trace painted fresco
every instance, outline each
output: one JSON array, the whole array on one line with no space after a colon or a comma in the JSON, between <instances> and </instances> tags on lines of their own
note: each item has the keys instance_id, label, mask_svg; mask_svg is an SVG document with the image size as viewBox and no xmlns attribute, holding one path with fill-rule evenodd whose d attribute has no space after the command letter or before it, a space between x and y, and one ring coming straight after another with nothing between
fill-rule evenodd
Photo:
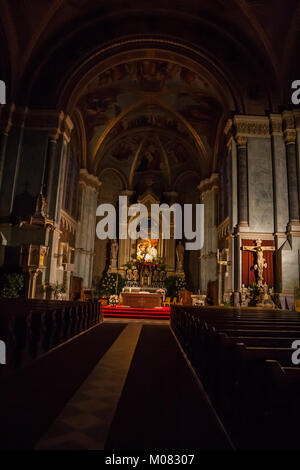
<instances>
[{"instance_id":1,"label":"painted fresco","mask_svg":"<svg viewBox=\"0 0 300 470\"><path fill-rule=\"evenodd\" d=\"M86 125L90 152L92 152L103 132L108 134L106 138L112 139L121 133L135 128L150 127L168 129L190 138L188 126L192 125L200 135L213 132L221 110L213 99L207 97L212 94L210 84L201 79L196 73L174 63L149 59L119 65L99 75L86 89L79 103ZM125 159L126 151L121 158ZM150 100L152 104L144 102Z\"/></svg>"}]
</instances>

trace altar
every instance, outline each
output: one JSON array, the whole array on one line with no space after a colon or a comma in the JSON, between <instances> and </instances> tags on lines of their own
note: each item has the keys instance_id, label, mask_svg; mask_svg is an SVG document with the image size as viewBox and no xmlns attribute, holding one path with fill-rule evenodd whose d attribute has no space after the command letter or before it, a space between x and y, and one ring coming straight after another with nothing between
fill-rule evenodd
<instances>
[{"instance_id":1,"label":"altar","mask_svg":"<svg viewBox=\"0 0 300 470\"><path fill-rule=\"evenodd\" d=\"M123 305L134 308L157 308L162 307L163 294L146 291L141 291L139 292L123 292L122 295Z\"/></svg>"}]
</instances>

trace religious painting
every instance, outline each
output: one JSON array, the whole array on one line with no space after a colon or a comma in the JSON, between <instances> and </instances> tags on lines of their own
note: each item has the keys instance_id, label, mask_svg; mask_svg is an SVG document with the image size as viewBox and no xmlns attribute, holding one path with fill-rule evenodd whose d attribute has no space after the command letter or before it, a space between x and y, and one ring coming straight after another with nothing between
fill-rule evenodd
<instances>
[{"instance_id":1,"label":"religious painting","mask_svg":"<svg viewBox=\"0 0 300 470\"><path fill-rule=\"evenodd\" d=\"M182 134L189 134L180 119L176 119L173 111L169 112L162 105L147 103L135 110L133 118L126 112L134 103L138 103L141 98L145 98L153 92L159 95L159 100L169 108L182 115L185 119L198 123L204 122L211 123L219 114L219 109L216 109L216 101L209 102L210 89L211 85L201 78L193 71L168 61L151 59L146 59L133 62L120 64L101 74L94 80L88 84L80 100L79 104L87 129L88 140L91 148L96 144L101 135L114 120L116 121L109 134L109 139L119 136L121 131L125 132L133 128L149 126L172 130ZM124 119L116 119L125 111Z\"/></svg>"},{"instance_id":2,"label":"religious painting","mask_svg":"<svg viewBox=\"0 0 300 470\"><path fill-rule=\"evenodd\" d=\"M117 144L113 149L111 153L111 156L115 159L122 162L127 160L133 156L137 146L137 142L133 140L123 140Z\"/></svg>"},{"instance_id":3,"label":"religious painting","mask_svg":"<svg viewBox=\"0 0 300 470\"><path fill-rule=\"evenodd\" d=\"M163 168L163 164L161 155L157 148L152 144L150 144L150 145L146 147L142 155L140 162L136 171L139 172L150 171L148 170L156 171L160 170Z\"/></svg>"},{"instance_id":4,"label":"religious painting","mask_svg":"<svg viewBox=\"0 0 300 470\"><path fill-rule=\"evenodd\" d=\"M156 261L158 256L158 240L144 239L137 241L137 260L140 262L150 263Z\"/></svg>"},{"instance_id":5,"label":"religious painting","mask_svg":"<svg viewBox=\"0 0 300 470\"><path fill-rule=\"evenodd\" d=\"M127 268L126 275L126 280L129 281L133 281L134 277L133 276L133 272L131 268L129 268L128 270Z\"/></svg>"},{"instance_id":6,"label":"religious painting","mask_svg":"<svg viewBox=\"0 0 300 470\"><path fill-rule=\"evenodd\" d=\"M84 108L87 119L88 128L89 127L93 128L97 126L102 126L108 123L110 119L120 114L121 110L117 100L117 97L121 90L115 89L107 89L100 92L86 95L82 103L82 107Z\"/></svg>"}]
</instances>

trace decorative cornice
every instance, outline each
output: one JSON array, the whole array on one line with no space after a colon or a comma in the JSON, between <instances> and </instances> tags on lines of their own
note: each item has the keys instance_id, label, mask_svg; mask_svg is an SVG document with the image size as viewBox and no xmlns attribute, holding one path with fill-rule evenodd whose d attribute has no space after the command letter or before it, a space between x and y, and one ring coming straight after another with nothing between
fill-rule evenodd
<instances>
[{"instance_id":1,"label":"decorative cornice","mask_svg":"<svg viewBox=\"0 0 300 470\"><path fill-rule=\"evenodd\" d=\"M200 183L197 187L199 190L201 194L205 192L214 190L219 188L219 175L215 173L213 173L210 178L208 178L200 182Z\"/></svg>"},{"instance_id":2,"label":"decorative cornice","mask_svg":"<svg viewBox=\"0 0 300 470\"><path fill-rule=\"evenodd\" d=\"M98 192L99 189L102 183L103 182L100 182L97 176L90 174L86 169L82 169L80 170L79 179L79 183L92 188L96 191Z\"/></svg>"},{"instance_id":3,"label":"decorative cornice","mask_svg":"<svg viewBox=\"0 0 300 470\"><path fill-rule=\"evenodd\" d=\"M282 136L283 134L283 120L281 115L279 114L270 114L270 118L271 132L272 136Z\"/></svg>"},{"instance_id":4,"label":"decorative cornice","mask_svg":"<svg viewBox=\"0 0 300 470\"><path fill-rule=\"evenodd\" d=\"M256 137L263 138L270 137L270 127L269 118L266 116L253 116L235 115L233 121L235 134L236 138L241 137Z\"/></svg>"},{"instance_id":5,"label":"decorative cornice","mask_svg":"<svg viewBox=\"0 0 300 470\"><path fill-rule=\"evenodd\" d=\"M67 231L73 233L71 234L75 234L76 232L77 225L77 221L66 212L62 209L61 210L61 227Z\"/></svg>"},{"instance_id":6,"label":"decorative cornice","mask_svg":"<svg viewBox=\"0 0 300 470\"><path fill-rule=\"evenodd\" d=\"M295 124L296 130L300 131L300 109L298 109L293 111L295 122Z\"/></svg>"},{"instance_id":7,"label":"decorative cornice","mask_svg":"<svg viewBox=\"0 0 300 470\"><path fill-rule=\"evenodd\" d=\"M61 133L61 129L64 118L64 113L53 110L30 110L27 117L26 122L26 128L36 131L48 132L50 137L54 140L57 140Z\"/></svg>"},{"instance_id":8,"label":"decorative cornice","mask_svg":"<svg viewBox=\"0 0 300 470\"><path fill-rule=\"evenodd\" d=\"M283 120L283 124L284 130L296 129L295 128L295 120L293 111L284 111L282 114Z\"/></svg>"},{"instance_id":9,"label":"decorative cornice","mask_svg":"<svg viewBox=\"0 0 300 470\"><path fill-rule=\"evenodd\" d=\"M55 110L29 110L26 120L26 128L35 131L47 132L50 139L57 141L62 134L69 143L72 131L74 127L73 123L69 116L64 114L62 111L59 112Z\"/></svg>"}]
</instances>

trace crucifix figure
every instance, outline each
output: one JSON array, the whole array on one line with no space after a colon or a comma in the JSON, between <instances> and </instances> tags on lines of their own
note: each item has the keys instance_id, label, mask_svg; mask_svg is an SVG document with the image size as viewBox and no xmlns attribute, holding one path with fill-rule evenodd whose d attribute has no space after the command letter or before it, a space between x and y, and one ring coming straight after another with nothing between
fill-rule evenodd
<instances>
[{"instance_id":1,"label":"crucifix figure","mask_svg":"<svg viewBox=\"0 0 300 470\"><path fill-rule=\"evenodd\" d=\"M260 239L256 240L256 246L253 247L249 246L245 246L243 247L243 251L248 251L256 253L256 263L253 268L257 271L258 275L258 286L263 286L263 269L268 267L266 266L268 266L265 259L263 255L265 250L266 251L275 251L275 247L269 247L271 246L265 247L262 246L262 242Z\"/></svg>"}]
</instances>

